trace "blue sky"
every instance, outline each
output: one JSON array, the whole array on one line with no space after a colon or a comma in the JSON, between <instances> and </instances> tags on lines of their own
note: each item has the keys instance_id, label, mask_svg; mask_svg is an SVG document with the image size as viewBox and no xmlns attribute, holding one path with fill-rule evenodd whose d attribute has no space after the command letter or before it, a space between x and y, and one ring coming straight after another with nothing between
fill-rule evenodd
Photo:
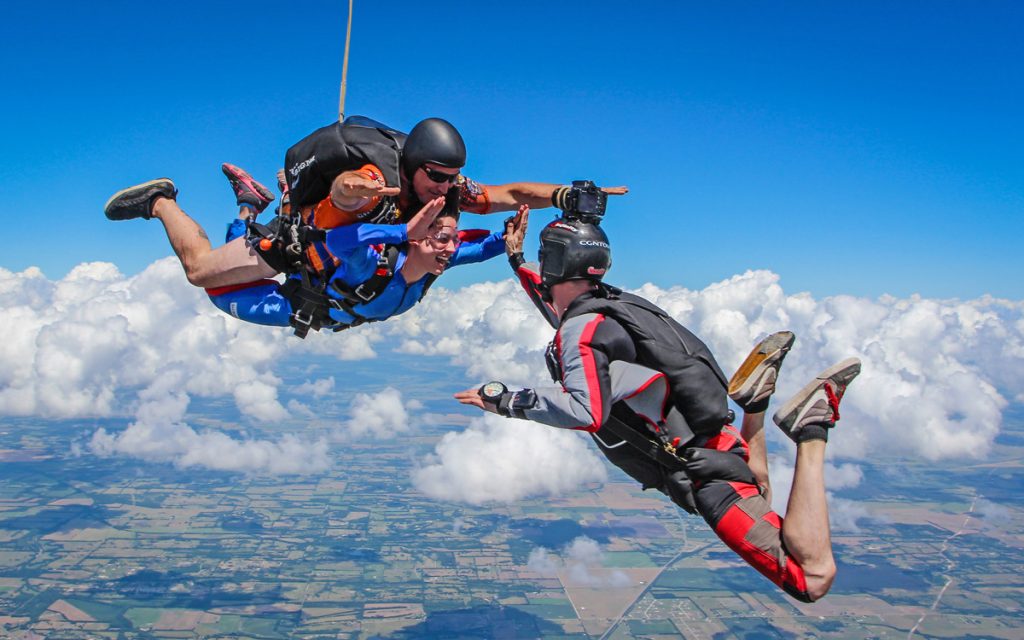
<instances>
[{"instance_id":1,"label":"blue sky","mask_svg":"<svg viewBox=\"0 0 1024 640\"><path fill-rule=\"evenodd\" d=\"M406 129L424 116L445 116L462 130L471 154L465 173L485 183L527 180L566 182L578 177L631 186L632 194L614 201L606 223L616 252L611 281L633 287L645 282L700 288L751 268L773 270L787 292L973 298L987 293L1013 299L1024 298L1024 259L1017 245L1024 232L1024 125L1020 116L1024 95L1024 7L1012 2L799 3L595 2L356 2L347 109ZM281 2L71 3L7 7L0 34L7 97L0 105L0 200L8 225L0 267L18 271L34 264L56 279L81 261L112 261L130 275L170 252L158 223L105 221L101 207L111 192L135 182L169 175L181 188L180 203L217 238L234 207L218 164L235 162L269 182L288 145L336 116L347 2ZM507 266L500 262L446 275L448 287L507 276ZM465 225L496 228L500 219L467 216Z\"/></svg>"}]
</instances>

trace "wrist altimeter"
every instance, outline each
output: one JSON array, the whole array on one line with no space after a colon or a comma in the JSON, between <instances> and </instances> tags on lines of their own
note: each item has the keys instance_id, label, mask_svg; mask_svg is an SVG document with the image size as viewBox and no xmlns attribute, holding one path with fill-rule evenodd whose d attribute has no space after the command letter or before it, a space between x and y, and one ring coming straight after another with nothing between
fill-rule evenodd
<instances>
[{"instance_id":1,"label":"wrist altimeter","mask_svg":"<svg viewBox=\"0 0 1024 640\"><path fill-rule=\"evenodd\" d=\"M481 398L486 402L496 405L498 405L502 398L508 391L507 386L498 381L491 381L481 386L478 391Z\"/></svg>"}]
</instances>

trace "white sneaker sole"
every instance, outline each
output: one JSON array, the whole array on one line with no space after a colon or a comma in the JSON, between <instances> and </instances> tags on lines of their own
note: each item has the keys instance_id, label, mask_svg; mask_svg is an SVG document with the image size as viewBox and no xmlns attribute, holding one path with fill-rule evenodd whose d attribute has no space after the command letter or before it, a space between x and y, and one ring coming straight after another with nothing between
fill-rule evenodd
<instances>
[{"instance_id":1,"label":"white sneaker sole","mask_svg":"<svg viewBox=\"0 0 1024 640\"><path fill-rule=\"evenodd\" d=\"M734 374L729 383L728 396L741 405L760 400L774 392L779 363L790 349L795 340L795 335L788 331L782 331L773 334L761 341L750 353Z\"/></svg>"}]
</instances>

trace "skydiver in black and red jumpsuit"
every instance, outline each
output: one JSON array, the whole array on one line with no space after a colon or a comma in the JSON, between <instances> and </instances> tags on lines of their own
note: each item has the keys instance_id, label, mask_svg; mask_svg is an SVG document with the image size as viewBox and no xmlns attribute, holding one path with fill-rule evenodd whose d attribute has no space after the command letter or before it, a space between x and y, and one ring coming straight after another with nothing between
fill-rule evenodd
<instances>
[{"instance_id":1,"label":"skydiver in black and red jumpsuit","mask_svg":"<svg viewBox=\"0 0 1024 640\"><path fill-rule=\"evenodd\" d=\"M728 383L706 345L650 302L600 282L611 261L607 238L598 225L562 217L552 221L541 235L541 265L527 264L521 254L525 223L505 234L510 261L527 294L557 332L549 351L549 367L557 386L508 391L489 398L484 387L456 393L457 400L503 415L536 421L553 426L587 431L605 456L646 488L657 488L690 513L699 513L730 548L791 596L809 603L826 594L835 576L823 475L825 443L847 384L859 373L860 362L852 358L827 369L778 411L774 420L797 444L796 470L786 520L770 509L763 421L778 369L793 340L793 333L780 331L760 343ZM643 435L646 442L669 445L680 464L666 465L663 451L660 459L624 441L609 426L614 421ZM743 435L731 425L732 413L727 406L727 391L744 411ZM754 460L745 435L756 444Z\"/></svg>"}]
</instances>

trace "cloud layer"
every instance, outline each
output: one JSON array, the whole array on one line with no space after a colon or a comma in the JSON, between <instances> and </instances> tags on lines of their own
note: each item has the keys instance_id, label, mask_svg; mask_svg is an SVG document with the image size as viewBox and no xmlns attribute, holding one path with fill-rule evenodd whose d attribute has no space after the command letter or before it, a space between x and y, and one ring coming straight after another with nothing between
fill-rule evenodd
<instances>
[{"instance_id":1,"label":"cloud layer","mask_svg":"<svg viewBox=\"0 0 1024 640\"><path fill-rule=\"evenodd\" d=\"M783 368L776 398L783 401L824 368L851 355L863 360L863 373L852 385L843 403L843 417L833 450L851 459L896 449L933 459L955 456L981 457L987 453L1001 425L1001 413L1009 399L1024 400L1024 303L985 297L969 301L882 297L877 300L840 296L817 300L805 293L786 295L774 273L754 270L696 291L683 288L662 289L648 284L636 292L662 307L708 342L726 373L731 373L761 336L785 328L797 333L796 343ZM544 325L514 283L507 281L489 287L471 286L456 292L436 290L418 310L391 322L389 330L405 337L402 350L447 355L475 382L491 379L532 386L546 383L541 350L554 331Z\"/></svg>"},{"instance_id":2,"label":"cloud layer","mask_svg":"<svg viewBox=\"0 0 1024 640\"><path fill-rule=\"evenodd\" d=\"M661 289L649 284L636 292L659 305L707 341L725 371L730 374L762 336L781 329L793 330L799 338L782 371L775 408L828 365L853 355L863 360L863 373L851 386L841 408L843 417L829 447L829 457L856 460L893 451L934 460L955 456L985 457L998 434L1007 397L1024 401L1024 303L983 297L972 301L881 298L876 300L839 296L818 300L804 293L787 296L771 272L759 271L741 274L698 291L683 288ZM488 287L476 286L456 291L434 290L431 299L412 313L392 321L388 330L402 337L402 351L449 356L453 365L465 370L470 384L498 378L513 386L548 385L541 352L554 331L545 325L511 280ZM507 482L483 495L458 495L461 490L440 491L438 483L426 483L427 478L467 478L474 442L484 439L484 427L478 425L462 434L450 434L437 449L437 463L413 479L427 494L477 503L488 500L515 500L528 488L529 480L509 474ZM840 529L855 530L868 512L851 502L830 495L834 520ZM858 465L829 465L825 469L831 490L858 485L862 473ZM783 512L792 469L786 465L785 472L772 474L778 484L776 499ZM769 424L770 438L791 458L793 446ZM549 492L547 487L529 490L538 493ZM521 458L518 447L512 458Z\"/></svg>"},{"instance_id":3,"label":"cloud layer","mask_svg":"<svg viewBox=\"0 0 1024 640\"><path fill-rule=\"evenodd\" d=\"M421 306L391 321L337 334L318 334L300 342L284 330L243 324L213 309L201 291L187 284L175 259L160 260L135 277L125 277L110 263L81 264L61 280L51 281L35 268L16 273L0 269L0 289L8 303L0 312L0 414L60 418L127 416L134 419L126 432L98 431L92 440L92 451L253 472L324 468L327 453L320 443L283 435L277 440L236 440L213 431L200 433L188 425L186 412L191 398L231 398L247 420L270 423L314 412L296 399L283 406L279 394L288 390L275 365L284 354L327 354L342 360L366 360L384 345L395 345L402 353L449 358L452 391L493 378L524 387L547 383L541 350L553 334L511 280L470 286L456 291L435 287ZM931 458L984 456L993 444L1007 400L1024 401L1024 303L984 297L968 301L886 297L870 299L841 296L816 299L805 293L786 294L774 273L755 270L700 289L644 287L640 291L706 340L727 372L736 367L760 335L786 327L799 337L783 369L778 396L781 401L826 365L853 354L864 361L863 372L843 400L843 418L829 445L831 456L855 461L881 451ZM593 448L586 440L551 429L487 417L439 442L433 462L418 469L413 477L423 491L437 498L480 503L569 490L601 478ZM339 425L351 437L368 437L409 426L420 398L403 398L397 390L385 389L358 397ZM311 403L334 391L334 379L295 381Z\"/></svg>"},{"instance_id":4,"label":"cloud layer","mask_svg":"<svg viewBox=\"0 0 1024 640\"><path fill-rule=\"evenodd\" d=\"M35 268L16 274L0 268L0 291L10 303L0 310L0 324L6 339L0 342L0 414L57 418L133 416L134 420L126 430L114 433L101 428L90 439L88 449L99 455L127 455L181 465L255 473L306 473L326 469L328 460L325 443L285 434L274 440L236 439L217 431L197 432L184 421L191 398L232 398L243 415L262 422L280 421L290 415L277 399L281 382L272 369L288 346L284 331L245 325L215 310L201 291L188 285L175 259L158 261L135 277L126 278L111 263L82 263L61 280L51 281ZM340 357L363 353L369 343L364 336L333 343ZM314 344L306 349L325 348Z\"/></svg>"}]
</instances>

